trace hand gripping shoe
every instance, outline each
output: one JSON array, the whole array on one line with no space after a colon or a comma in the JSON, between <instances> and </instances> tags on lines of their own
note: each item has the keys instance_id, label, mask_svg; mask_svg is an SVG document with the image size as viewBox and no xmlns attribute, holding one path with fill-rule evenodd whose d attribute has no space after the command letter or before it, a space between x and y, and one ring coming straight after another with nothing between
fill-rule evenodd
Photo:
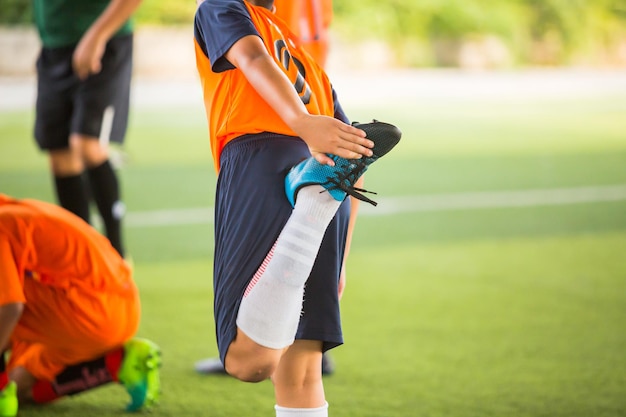
<instances>
[{"instance_id":1,"label":"hand gripping shoe","mask_svg":"<svg viewBox=\"0 0 626 417\"><path fill-rule=\"evenodd\" d=\"M369 191L353 187L357 181L372 163L389 152L399 141L401 137L401 131L393 125L374 120L369 123L353 123L353 126L366 131L366 137L374 142L373 155L369 157L364 156L359 159L346 159L333 155L328 155L336 162L334 167L321 164L313 157L309 157L293 167L285 178L285 189L288 200L294 206L297 193L301 187L316 184L322 185L337 201L343 201L349 195L376 206L378 204L360 193Z\"/></svg>"}]
</instances>

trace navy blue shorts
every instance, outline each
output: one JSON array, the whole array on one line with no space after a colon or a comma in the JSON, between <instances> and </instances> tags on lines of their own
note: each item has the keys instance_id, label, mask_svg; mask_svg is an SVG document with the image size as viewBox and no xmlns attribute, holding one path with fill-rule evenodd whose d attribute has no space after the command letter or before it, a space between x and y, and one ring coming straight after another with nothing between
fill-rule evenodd
<instances>
[{"instance_id":1,"label":"navy blue shorts","mask_svg":"<svg viewBox=\"0 0 626 417\"><path fill-rule=\"evenodd\" d=\"M227 144L222 153L216 193L214 275L214 310L218 348L223 363L230 344L236 336L236 320L240 304L246 287L272 247L292 212L292 208L285 195L284 178L290 168L310 155L308 148L304 142L298 138L266 133L240 137ZM296 339L318 340L323 341L323 352L343 343L338 295L338 284L343 257L350 211L350 201L346 198L326 232L318 256L306 285L303 308Z\"/></svg>"},{"instance_id":2,"label":"navy blue shorts","mask_svg":"<svg viewBox=\"0 0 626 417\"><path fill-rule=\"evenodd\" d=\"M69 147L69 135L75 133L95 137L104 142L123 143L127 128L130 96L130 87L132 71L133 34L113 37L107 44L102 60L102 69L98 74L94 74L82 81L73 73L72 60L75 46L55 48L43 48L37 60L37 90L35 136L39 148L43 150L65 149Z\"/></svg>"}]
</instances>

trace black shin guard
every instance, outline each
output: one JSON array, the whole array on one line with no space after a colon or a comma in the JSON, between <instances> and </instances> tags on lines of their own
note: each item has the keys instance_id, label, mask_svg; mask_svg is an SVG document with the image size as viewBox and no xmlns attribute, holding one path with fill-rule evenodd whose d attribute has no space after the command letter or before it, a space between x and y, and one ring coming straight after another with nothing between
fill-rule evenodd
<instances>
[{"instance_id":1,"label":"black shin guard","mask_svg":"<svg viewBox=\"0 0 626 417\"><path fill-rule=\"evenodd\" d=\"M55 175L54 180L58 202L60 206L80 217L88 223L90 222L89 197L89 193L82 174L77 175L60 177Z\"/></svg>"},{"instance_id":2,"label":"black shin guard","mask_svg":"<svg viewBox=\"0 0 626 417\"><path fill-rule=\"evenodd\" d=\"M120 189L116 173L108 160L98 166L87 170L88 177L90 181L92 194L97 206L105 227L106 235L114 248L118 251L121 256L124 256L124 251L122 243L121 220L124 214L124 206L120 199Z\"/></svg>"}]
</instances>

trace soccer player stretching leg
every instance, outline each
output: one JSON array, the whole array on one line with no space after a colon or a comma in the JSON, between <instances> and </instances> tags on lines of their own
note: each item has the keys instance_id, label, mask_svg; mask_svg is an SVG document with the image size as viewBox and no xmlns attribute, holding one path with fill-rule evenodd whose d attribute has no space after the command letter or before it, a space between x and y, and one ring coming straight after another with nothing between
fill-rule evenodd
<instances>
[{"instance_id":1,"label":"soccer player stretching leg","mask_svg":"<svg viewBox=\"0 0 626 417\"><path fill-rule=\"evenodd\" d=\"M304 50L284 22L273 15L273 0L208 0L199 3L195 19L196 63L202 84L215 168L219 172L216 194L214 274L214 310L219 353L228 373L243 381L256 382L271 378L274 385L276 417L302 416L323 417L329 415L321 374L321 353L343 343L339 306L340 279L350 219L350 204L347 195L372 202L360 193L357 182L370 164L393 148L400 138L400 133L394 126L381 122L351 126L323 69Z\"/></svg>"}]
</instances>

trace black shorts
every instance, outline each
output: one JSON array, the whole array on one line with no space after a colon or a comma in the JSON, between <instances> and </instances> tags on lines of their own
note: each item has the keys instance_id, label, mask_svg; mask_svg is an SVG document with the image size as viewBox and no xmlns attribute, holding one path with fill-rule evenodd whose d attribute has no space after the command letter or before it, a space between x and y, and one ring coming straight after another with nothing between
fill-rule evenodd
<instances>
[{"instance_id":1,"label":"black shorts","mask_svg":"<svg viewBox=\"0 0 626 417\"><path fill-rule=\"evenodd\" d=\"M236 334L236 320L240 304L246 287L272 247L293 210L285 194L284 178L290 168L310 155L308 148L304 142L297 138L265 133L238 138L226 145L220 159L220 169L216 193L215 227L214 286L214 310L218 348L223 362L229 346ZM346 199L325 233L320 250L305 288L303 308L296 339L318 340L323 341L323 351L327 350L343 343L338 294L338 286L350 213L350 201Z\"/></svg>"},{"instance_id":2,"label":"black shorts","mask_svg":"<svg viewBox=\"0 0 626 417\"><path fill-rule=\"evenodd\" d=\"M41 150L66 149L69 145L69 135L75 133L95 137L106 143L110 142L123 143L128 123L128 118L132 69L133 34L113 37L108 43L102 59L102 68L100 73L92 75L82 81L74 74L72 67L72 57L75 46L56 48L42 48L37 61L37 75L38 79L36 108L35 137Z\"/></svg>"}]
</instances>

